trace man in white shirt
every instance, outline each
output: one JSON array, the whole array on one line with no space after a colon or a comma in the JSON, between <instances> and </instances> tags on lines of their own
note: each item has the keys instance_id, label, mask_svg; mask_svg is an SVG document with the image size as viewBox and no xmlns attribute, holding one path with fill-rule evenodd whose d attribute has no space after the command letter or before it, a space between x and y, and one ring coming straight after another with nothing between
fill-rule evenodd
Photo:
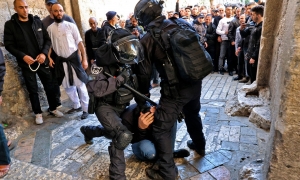
<instances>
[{"instance_id":1,"label":"man in white shirt","mask_svg":"<svg viewBox=\"0 0 300 180\"><path fill-rule=\"evenodd\" d=\"M74 104L74 106L71 112L78 111L82 108L83 112L81 119L84 119L88 117L88 112L87 114L89 98L86 86L85 85L88 79L88 77L84 70L88 67L87 59L85 53L85 49L80 36L78 29L75 24L68 22L63 20L64 11L62 6L57 3L52 6L52 10L55 22L48 27L47 30L51 39L53 49L57 55L56 59L51 59L49 55L50 65L52 68L54 63L55 67L55 73L58 80L58 83L64 87L67 94ZM78 49L80 50L82 58L82 63L78 55ZM79 100L78 93L80 97ZM51 52L48 53L51 54Z\"/></svg>"},{"instance_id":2,"label":"man in white shirt","mask_svg":"<svg viewBox=\"0 0 300 180\"><path fill-rule=\"evenodd\" d=\"M230 23L233 19L232 14L232 8L233 7L230 6L226 7L225 14L226 16L220 20L218 25L216 31L217 34L221 35L222 42L221 43L219 61L219 73L223 75L224 73L223 68L223 64L225 56L228 50L230 45L230 41L228 39L228 28ZM227 59L227 63L228 67L229 75L233 76L233 66L231 61L228 57Z\"/></svg>"}]
</instances>

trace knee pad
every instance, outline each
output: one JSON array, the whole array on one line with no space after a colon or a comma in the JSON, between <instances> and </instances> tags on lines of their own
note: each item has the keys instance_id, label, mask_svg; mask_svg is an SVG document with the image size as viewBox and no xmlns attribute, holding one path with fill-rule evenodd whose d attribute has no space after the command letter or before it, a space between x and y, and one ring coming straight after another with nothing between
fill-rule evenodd
<instances>
[{"instance_id":1,"label":"knee pad","mask_svg":"<svg viewBox=\"0 0 300 180\"><path fill-rule=\"evenodd\" d=\"M120 150L124 150L128 145L131 141L133 137L132 138L132 133L130 131L126 130L124 131L120 131L114 139L113 142L115 147Z\"/></svg>"}]
</instances>

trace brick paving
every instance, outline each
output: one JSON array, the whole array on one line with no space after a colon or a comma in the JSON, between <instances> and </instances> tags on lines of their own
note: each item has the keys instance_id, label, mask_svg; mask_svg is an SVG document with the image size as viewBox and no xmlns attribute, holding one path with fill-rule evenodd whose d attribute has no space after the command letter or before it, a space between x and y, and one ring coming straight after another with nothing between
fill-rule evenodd
<instances>
[{"instance_id":1,"label":"brick paving","mask_svg":"<svg viewBox=\"0 0 300 180\"><path fill-rule=\"evenodd\" d=\"M26 118L32 125L29 129L22 134L17 140L17 147L10 152L13 160L10 172L4 179L108 179L109 154L107 150L110 140L103 137L95 138L93 145L86 145L78 128L84 125L97 125L99 123L95 115L91 115L87 120L80 120L80 113L76 113L71 115L66 115L62 118L54 118L44 113L44 125L33 125L33 116ZM179 170L179 179L204 180L216 179L219 180L237 180L239 171L243 165L254 160L263 158L268 136L268 132L257 128L249 122L247 117L235 117L227 116L224 112L224 107L227 99L231 98L243 84L237 82L232 80L232 76L215 74L211 74L203 80L202 88L201 103L202 107L200 113L204 126L203 130L206 138L206 154L202 159L198 154L191 150L191 155L186 158L174 159ZM130 145L125 149L126 165L126 178L134 180L143 179L147 179L144 169L153 164L139 161L134 157ZM188 149L186 142L190 138L187 132L185 123L178 123L178 128L175 147ZM160 92L160 87L151 90L151 99L155 101L159 100ZM64 102L64 111L68 110L69 102Z\"/></svg>"}]
</instances>

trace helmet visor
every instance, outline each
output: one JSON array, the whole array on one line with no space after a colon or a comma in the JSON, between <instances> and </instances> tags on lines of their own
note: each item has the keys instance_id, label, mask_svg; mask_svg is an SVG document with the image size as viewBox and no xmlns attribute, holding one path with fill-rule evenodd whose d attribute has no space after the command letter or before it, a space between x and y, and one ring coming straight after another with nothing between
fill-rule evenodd
<instances>
[{"instance_id":1,"label":"helmet visor","mask_svg":"<svg viewBox=\"0 0 300 180\"><path fill-rule=\"evenodd\" d=\"M128 36L130 37L126 37L122 38L113 44L113 45L117 51L117 52L119 56L119 60L121 63L128 64L132 64L137 63L143 60L143 50L141 45L136 37L134 38L131 37L133 36Z\"/></svg>"}]
</instances>

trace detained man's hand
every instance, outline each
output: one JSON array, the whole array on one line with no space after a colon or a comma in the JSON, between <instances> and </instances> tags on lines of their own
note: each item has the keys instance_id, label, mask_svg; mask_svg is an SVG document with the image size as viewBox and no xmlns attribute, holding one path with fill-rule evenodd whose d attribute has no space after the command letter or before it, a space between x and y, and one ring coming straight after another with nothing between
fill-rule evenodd
<instances>
[{"instance_id":1,"label":"detained man's hand","mask_svg":"<svg viewBox=\"0 0 300 180\"><path fill-rule=\"evenodd\" d=\"M141 112L138 120L138 127L141 129L146 129L150 126L149 125L153 123L154 119L154 114L156 109L155 107L151 107L150 110L150 112L144 113Z\"/></svg>"},{"instance_id":2,"label":"detained man's hand","mask_svg":"<svg viewBox=\"0 0 300 180\"><path fill-rule=\"evenodd\" d=\"M254 64L255 62L255 61L252 57L249 62L250 64Z\"/></svg>"}]
</instances>

